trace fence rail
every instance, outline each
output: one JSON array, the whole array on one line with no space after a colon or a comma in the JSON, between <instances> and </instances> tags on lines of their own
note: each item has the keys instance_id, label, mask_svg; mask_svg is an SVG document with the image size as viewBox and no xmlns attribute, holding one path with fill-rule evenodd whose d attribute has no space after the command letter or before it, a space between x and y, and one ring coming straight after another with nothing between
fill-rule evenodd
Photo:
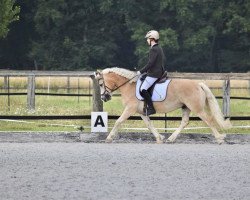
<instances>
[{"instance_id":1,"label":"fence rail","mask_svg":"<svg viewBox=\"0 0 250 200\"><path fill-rule=\"evenodd\" d=\"M0 77L4 77L4 81L5 89L9 90L7 91L8 99L8 106L9 104L9 98L10 94L9 89L10 89L9 85L9 77L27 77L28 81L27 90L27 107L30 111L35 109L35 96L39 94L40 95L44 95L41 93L35 93L36 77L89 77L92 79L93 91L92 97L93 99L92 111L103 111L103 104L100 98L100 90L99 86L97 82L94 78L94 71L20 71L0 70ZM250 80L250 73L181 73L172 72L168 73L168 77L174 79L183 79L216 80L224 80L223 91L223 113L225 117L230 117L230 80ZM80 96L80 94L71 94L66 96Z\"/></svg>"},{"instance_id":2,"label":"fence rail","mask_svg":"<svg viewBox=\"0 0 250 200\"><path fill-rule=\"evenodd\" d=\"M23 77L34 76L39 77L46 76L71 77L89 77L94 76L94 71L33 71L13 70L0 70L0 77L8 76L17 77ZM169 78L192 79L216 80L250 80L250 72L246 73L186 73L172 72L168 72L168 74Z\"/></svg>"},{"instance_id":3,"label":"fence rail","mask_svg":"<svg viewBox=\"0 0 250 200\"><path fill-rule=\"evenodd\" d=\"M10 76L15 77L26 77L30 76L43 77L50 77L48 76L55 77L89 77L94 76L94 71L35 71L13 70L0 70L0 77Z\"/></svg>"},{"instance_id":4,"label":"fence rail","mask_svg":"<svg viewBox=\"0 0 250 200\"><path fill-rule=\"evenodd\" d=\"M0 120L76 120L91 119L91 115L42 115L44 116L38 115L40 116L32 115L26 115L21 116L13 115L0 115ZM179 121L183 118L181 117L174 117L154 116L150 116L150 119L153 120L161 120L166 121L164 120ZM230 120L250 120L250 116L232 116L231 115ZM128 120L142 120L140 116L130 116ZM109 115L108 118L110 120L115 120L119 118L121 116L113 115ZM190 117L189 119L192 121L200 121L202 120L198 117Z\"/></svg>"},{"instance_id":5,"label":"fence rail","mask_svg":"<svg viewBox=\"0 0 250 200\"><path fill-rule=\"evenodd\" d=\"M69 96L80 97L91 97L94 95L90 94L82 94L70 93L72 94L64 93L43 93L35 92L35 95L38 96L67 96L71 97ZM27 92L15 92L13 93L0 93L0 96L8 96L6 95L13 96L26 96L27 94ZM250 97L242 97L230 96L230 99L246 100L250 100ZM112 97L118 97L122 95L119 94L113 94ZM218 99L223 99L223 96L215 96L217 100Z\"/></svg>"}]
</instances>

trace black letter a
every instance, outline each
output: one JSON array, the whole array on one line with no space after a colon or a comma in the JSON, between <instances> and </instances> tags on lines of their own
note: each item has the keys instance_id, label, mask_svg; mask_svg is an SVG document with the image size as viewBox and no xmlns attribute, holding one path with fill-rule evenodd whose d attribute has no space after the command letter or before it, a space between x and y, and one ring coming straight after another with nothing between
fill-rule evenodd
<instances>
[{"instance_id":1,"label":"black letter a","mask_svg":"<svg viewBox=\"0 0 250 200\"><path fill-rule=\"evenodd\" d=\"M101 125L103 127L105 127L103 120L101 116L102 115L98 115L96 121L94 125L94 127L98 127L96 126Z\"/></svg>"}]
</instances>

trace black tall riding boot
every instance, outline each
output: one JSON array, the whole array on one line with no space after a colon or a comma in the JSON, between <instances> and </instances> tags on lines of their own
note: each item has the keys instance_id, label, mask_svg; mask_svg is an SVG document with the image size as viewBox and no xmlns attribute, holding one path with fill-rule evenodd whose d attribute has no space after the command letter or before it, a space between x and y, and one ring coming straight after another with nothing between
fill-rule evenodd
<instances>
[{"instance_id":1,"label":"black tall riding boot","mask_svg":"<svg viewBox=\"0 0 250 200\"><path fill-rule=\"evenodd\" d=\"M145 100L146 104L146 109L144 113L144 115L148 116L156 113L156 112L153 105L151 98L151 96L147 90L142 90L142 91L141 93Z\"/></svg>"}]
</instances>

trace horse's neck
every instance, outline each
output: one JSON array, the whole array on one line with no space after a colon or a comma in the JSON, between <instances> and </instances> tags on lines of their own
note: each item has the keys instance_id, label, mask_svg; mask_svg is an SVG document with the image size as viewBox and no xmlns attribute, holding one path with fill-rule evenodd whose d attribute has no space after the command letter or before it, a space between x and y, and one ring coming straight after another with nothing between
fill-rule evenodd
<instances>
[{"instance_id":1,"label":"horse's neck","mask_svg":"<svg viewBox=\"0 0 250 200\"><path fill-rule=\"evenodd\" d=\"M126 104L132 97L133 96L135 96L135 83L129 83L130 80L129 79L116 74L115 73L113 77L112 78L112 79L115 83L118 88L119 86L119 89L118 89L120 92L122 97L122 101Z\"/></svg>"},{"instance_id":2,"label":"horse's neck","mask_svg":"<svg viewBox=\"0 0 250 200\"><path fill-rule=\"evenodd\" d=\"M116 84L118 87L122 85L123 84L128 81L128 79L118 75L116 76L118 77L114 77Z\"/></svg>"},{"instance_id":3,"label":"horse's neck","mask_svg":"<svg viewBox=\"0 0 250 200\"><path fill-rule=\"evenodd\" d=\"M135 91L136 87L135 83L128 83L130 82L127 83L123 86L120 88L120 92L122 97L122 101L126 104L135 97Z\"/></svg>"}]
</instances>

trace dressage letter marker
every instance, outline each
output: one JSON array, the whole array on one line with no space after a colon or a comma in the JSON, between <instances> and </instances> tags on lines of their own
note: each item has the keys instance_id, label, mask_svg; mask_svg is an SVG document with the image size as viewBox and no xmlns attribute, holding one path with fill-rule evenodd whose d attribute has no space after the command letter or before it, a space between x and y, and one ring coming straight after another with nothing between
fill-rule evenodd
<instances>
[{"instance_id":1,"label":"dressage letter marker","mask_svg":"<svg viewBox=\"0 0 250 200\"><path fill-rule=\"evenodd\" d=\"M108 119L107 112L91 112L91 132L108 132Z\"/></svg>"}]
</instances>

